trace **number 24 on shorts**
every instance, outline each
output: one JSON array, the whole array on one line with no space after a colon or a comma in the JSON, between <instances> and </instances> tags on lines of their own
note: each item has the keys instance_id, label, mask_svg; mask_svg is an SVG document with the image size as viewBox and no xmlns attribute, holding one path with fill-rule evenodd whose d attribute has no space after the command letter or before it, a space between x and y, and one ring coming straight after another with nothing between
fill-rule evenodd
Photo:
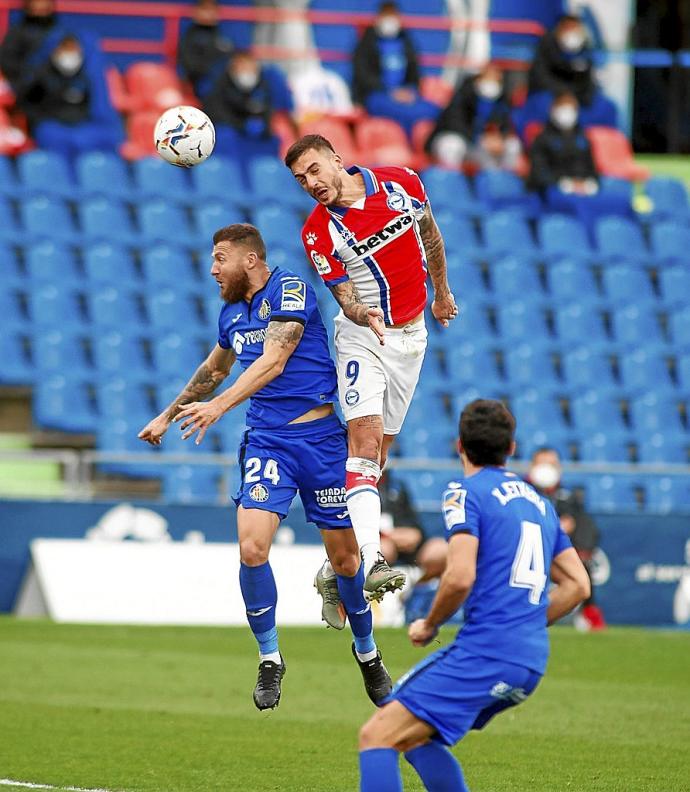
<instances>
[{"instance_id":1,"label":"number 24 on shorts","mask_svg":"<svg viewBox=\"0 0 690 792\"><path fill-rule=\"evenodd\" d=\"M273 459L268 459L265 464L262 476L260 472L261 468L261 459L257 457L252 457L246 460L245 467L245 474L244 479L245 483L252 483L259 482L261 478L270 480L275 487L279 483L280 477L278 467L278 463Z\"/></svg>"}]
</instances>

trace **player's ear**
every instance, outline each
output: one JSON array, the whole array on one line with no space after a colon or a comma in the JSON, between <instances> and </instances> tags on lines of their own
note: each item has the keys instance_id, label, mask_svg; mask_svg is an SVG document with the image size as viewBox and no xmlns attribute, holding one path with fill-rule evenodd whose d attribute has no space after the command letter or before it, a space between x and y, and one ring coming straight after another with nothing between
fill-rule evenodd
<instances>
[{"instance_id":1,"label":"player's ear","mask_svg":"<svg viewBox=\"0 0 690 792\"><path fill-rule=\"evenodd\" d=\"M333 156L333 160L338 168L338 169L342 169L343 167L343 161L341 155L336 152L334 152Z\"/></svg>"},{"instance_id":2,"label":"player's ear","mask_svg":"<svg viewBox=\"0 0 690 792\"><path fill-rule=\"evenodd\" d=\"M459 437L456 442L456 448L458 455L462 457L463 453L463 449L461 441Z\"/></svg>"},{"instance_id":3,"label":"player's ear","mask_svg":"<svg viewBox=\"0 0 690 792\"><path fill-rule=\"evenodd\" d=\"M512 439L508 454L508 457L511 457L515 455L516 449L516 441Z\"/></svg>"}]
</instances>

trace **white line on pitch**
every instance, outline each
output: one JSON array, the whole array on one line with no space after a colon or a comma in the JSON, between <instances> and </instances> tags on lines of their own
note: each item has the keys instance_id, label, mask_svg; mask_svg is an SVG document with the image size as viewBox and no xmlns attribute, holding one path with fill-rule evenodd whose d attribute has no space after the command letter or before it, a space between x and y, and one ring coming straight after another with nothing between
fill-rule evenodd
<instances>
[{"instance_id":1,"label":"white line on pitch","mask_svg":"<svg viewBox=\"0 0 690 792\"><path fill-rule=\"evenodd\" d=\"M112 792L114 791L98 788L86 788L71 786L64 787L45 784L18 781L9 779L0 779L0 786L6 786L20 788L40 790L53 790L59 792Z\"/></svg>"}]
</instances>

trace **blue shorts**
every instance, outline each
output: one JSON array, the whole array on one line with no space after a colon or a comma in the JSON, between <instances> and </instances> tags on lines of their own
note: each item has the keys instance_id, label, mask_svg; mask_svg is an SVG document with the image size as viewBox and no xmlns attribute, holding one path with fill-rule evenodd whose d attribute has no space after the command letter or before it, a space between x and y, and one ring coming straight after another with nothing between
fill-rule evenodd
<instances>
[{"instance_id":1,"label":"blue shorts","mask_svg":"<svg viewBox=\"0 0 690 792\"><path fill-rule=\"evenodd\" d=\"M342 529L352 527L345 500L345 467L348 453L346 429L335 414L314 421L286 425L276 429L250 429L245 434L237 454L242 480L234 501L239 506L269 511L285 517L298 490L309 522L314 522L319 529Z\"/></svg>"},{"instance_id":2,"label":"blue shorts","mask_svg":"<svg viewBox=\"0 0 690 792\"><path fill-rule=\"evenodd\" d=\"M542 675L530 669L507 662L478 656L463 649L460 644L454 643L427 657L398 681L386 701L397 700L415 716L436 729L436 740L452 746L471 729L482 729L494 715L525 700L537 687Z\"/></svg>"}]
</instances>

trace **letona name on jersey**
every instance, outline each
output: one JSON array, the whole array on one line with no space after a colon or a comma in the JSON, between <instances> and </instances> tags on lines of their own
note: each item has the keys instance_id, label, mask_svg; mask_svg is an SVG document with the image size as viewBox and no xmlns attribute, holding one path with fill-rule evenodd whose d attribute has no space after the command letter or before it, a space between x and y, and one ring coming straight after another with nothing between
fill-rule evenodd
<instances>
[{"instance_id":1,"label":"letona name on jersey","mask_svg":"<svg viewBox=\"0 0 690 792\"><path fill-rule=\"evenodd\" d=\"M359 241L355 240L350 249L358 256L364 256L372 250L378 247L383 243L387 243L404 233L414 221L413 215L407 214L397 218L395 221L388 224L380 231L370 236L365 240Z\"/></svg>"},{"instance_id":2,"label":"letona name on jersey","mask_svg":"<svg viewBox=\"0 0 690 792\"><path fill-rule=\"evenodd\" d=\"M538 509L542 516L546 514L546 507L544 501L530 485L520 480L503 482L500 486L493 489L491 493L503 506L507 505L510 501L516 498L523 498L534 504Z\"/></svg>"}]
</instances>

